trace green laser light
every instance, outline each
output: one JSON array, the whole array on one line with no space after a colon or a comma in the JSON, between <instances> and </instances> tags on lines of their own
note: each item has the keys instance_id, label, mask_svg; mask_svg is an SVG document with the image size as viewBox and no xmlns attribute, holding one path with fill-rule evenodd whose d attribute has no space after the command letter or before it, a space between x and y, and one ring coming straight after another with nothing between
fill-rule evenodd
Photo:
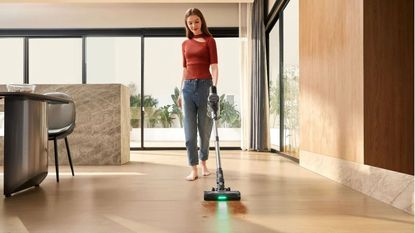
<instances>
[{"instance_id":1,"label":"green laser light","mask_svg":"<svg viewBox=\"0 0 415 233\"><path fill-rule=\"evenodd\" d=\"M227 200L227 197L223 195L220 195L216 198L220 201L224 201Z\"/></svg>"}]
</instances>

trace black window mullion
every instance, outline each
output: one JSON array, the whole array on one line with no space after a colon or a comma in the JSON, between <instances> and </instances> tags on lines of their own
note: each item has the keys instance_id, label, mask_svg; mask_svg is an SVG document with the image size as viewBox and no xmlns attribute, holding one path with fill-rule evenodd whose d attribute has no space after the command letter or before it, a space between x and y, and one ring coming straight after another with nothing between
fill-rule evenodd
<instances>
[{"instance_id":1,"label":"black window mullion","mask_svg":"<svg viewBox=\"0 0 415 233\"><path fill-rule=\"evenodd\" d=\"M277 22L278 18L281 14L289 2L289 0L276 0L269 13L265 14L265 25L266 31L268 34Z\"/></svg>"},{"instance_id":2,"label":"black window mullion","mask_svg":"<svg viewBox=\"0 0 415 233\"><path fill-rule=\"evenodd\" d=\"M279 48L280 62L279 66L280 72L279 82L280 90L280 138L280 151L283 152L284 150L285 145L284 134L285 133L284 126L284 79L283 81L284 73L284 29L283 24L284 20L283 13L282 11L279 17L279 41L280 39Z\"/></svg>"},{"instance_id":3,"label":"black window mullion","mask_svg":"<svg viewBox=\"0 0 415 233\"><path fill-rule=\"evenodd\" d=\"M94 36L129 36L146 35L146 37L185 37L185 31L184 27L164 27L162 28L140 28L118 29L108 29L104 28L98 29L33 29L0 29L0 37L20 37L25 36L41 38L71 37ZM209 30L213 35L213 36L218 38L223 37L239 37L239 27L210 27Z\"/></svg>"},{"instance_id":4,"label":"black window mullion","mask_svg":"<svg viewBox=\"0 0 415 233\"><path fill-rule=\"evenodd\" d=\"M87 77L86 70L87 72L86 55L86 38L84 35L82 38L82 84L86 84L87 82Z\"/></svg>"},{"instance_id":5,"label":"black window mullion","mask_svg":"<svg viewBox=\"0 0 415 233\"><path fill-rule=\"evenodd\" d=\"M267 74L266 78L267 76L268 88L270 84L270 72L269 74L270 67L269 58L270 60L269 54L270 56L269 39L269 35L270 33L269 32L265 34L266 50L265 49L266 55L266 65L267 63L266 70ZM270 92L268 92L268 96L270 99Z\"/></svg>"},{"instance_id":6,"label":"black window mullion","mask_svg":"<svg viewBox=\"0 0 415 233\"><path fill-rule=\"evenodd\" d=\"M269 6L269 4L268 0L263 0L264 6L264 13L263 11L264 18L264 22L266 26L267 24L267 18Z\"/></svg>"},{"instance_id":7,"label":"black window mullion","mask_svg":"<svg viewBox=\"0 0 415 233\"><path fill-rule=\"evenodd\" d=\"M24 72L23 83L29 83L29 39L26 37L24 37L24 47L23 51L24 55L23 56L24 60L23 65Z\"/></svg>"},{"instance_id":8,"label":"black window mullion","mask_svg":"<svg viewBox=\"0 0 415 233\"><path fill-rule=\"evenodd\" d=\"M141 117L141 149L144 149L144 37L145 39L144 35L141 35L141 94L141 111L140 109Z\"/></svg>"}]
</instances>

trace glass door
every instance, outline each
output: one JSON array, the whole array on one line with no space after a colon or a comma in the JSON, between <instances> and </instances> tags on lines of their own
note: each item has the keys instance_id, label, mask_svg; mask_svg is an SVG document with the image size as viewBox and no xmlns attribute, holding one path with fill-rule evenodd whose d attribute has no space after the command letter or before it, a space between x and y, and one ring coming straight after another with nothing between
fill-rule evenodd
<instances>
[{"instance_id":1,"label":"glass door","mask_svg":"<svg viewBox=\"0 0 415 233\"><path fill-rule=\"evenodd\" d=\"M92 84L115 83L120 83L129 87L130 93L130 113L131 115L130 148L137 148L141 147L141 111L140 113L141 98L141 37L88 37L86 40L86 52L87 74L87 83Z\"/></svg>"}]
</instances>

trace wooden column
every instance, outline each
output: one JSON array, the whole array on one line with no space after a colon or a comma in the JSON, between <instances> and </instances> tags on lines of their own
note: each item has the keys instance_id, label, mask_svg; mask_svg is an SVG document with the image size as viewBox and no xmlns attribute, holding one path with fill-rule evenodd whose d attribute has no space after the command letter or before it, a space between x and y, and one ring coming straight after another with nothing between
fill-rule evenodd
<instances>
[{"instance_id":1,"label":"wooden column","mask_svg":"<svg viewBox=\"0 0 415 233\"><path fill-rule=\"evenodd\" d=\"M364 163L370 165L413 175L414 169L414 98L414 10L414 0L364 0L364 143Z\"/></svg>"}]
</instances>

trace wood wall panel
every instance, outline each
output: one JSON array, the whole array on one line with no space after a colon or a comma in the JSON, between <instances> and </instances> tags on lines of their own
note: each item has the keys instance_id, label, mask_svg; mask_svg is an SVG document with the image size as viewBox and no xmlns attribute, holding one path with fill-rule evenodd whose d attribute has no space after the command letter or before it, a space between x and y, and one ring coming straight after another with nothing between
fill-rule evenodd
<instances>
[{"instance_id":1,"label":"wood wall panel","mask_svg":"<svg viewBox=\"0 0 415 233\"><path fill-rule=\"evenodd\" d=\"M363 2L359 0L300 0L300 7L300 135L301 149L315 153L363 163L363 22Z\"/></svg>"},{"instance_id":2,"label":"wood wall panel","mask_svg":"<svg viewBox=\"0 0 415 233\"><path fill-rule=\"evenodd\" d=\"M364 160L365 164L414 175L414 136L413 132L414 126L414 39L414 0L364 0L364 105L364 124L365 128L364 135Z\"/></svg>"}]
</instances>

